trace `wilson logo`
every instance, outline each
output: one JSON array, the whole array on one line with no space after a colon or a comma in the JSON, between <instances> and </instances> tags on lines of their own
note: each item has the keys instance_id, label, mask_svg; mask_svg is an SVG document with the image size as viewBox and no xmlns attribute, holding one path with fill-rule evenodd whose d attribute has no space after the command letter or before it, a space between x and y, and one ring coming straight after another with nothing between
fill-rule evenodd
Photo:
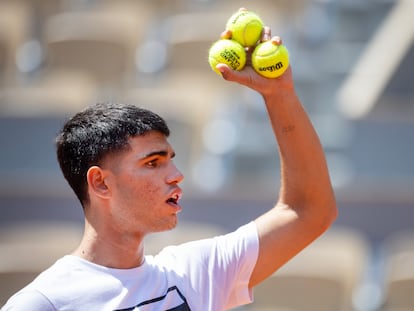
<instances>
[{"instance_id":1,"label":"wilson logo","mask_svg":"<svg viewBox=\"0 0 414 311\"><path fill-rule=\"evenodd\" d=\"M258 70L260 71L264 71L273 72L279 70L283 68L283 64L282 62L278 62L278 63L268 66L263 67L259 67Z\"/></svg>"}]
</instances>

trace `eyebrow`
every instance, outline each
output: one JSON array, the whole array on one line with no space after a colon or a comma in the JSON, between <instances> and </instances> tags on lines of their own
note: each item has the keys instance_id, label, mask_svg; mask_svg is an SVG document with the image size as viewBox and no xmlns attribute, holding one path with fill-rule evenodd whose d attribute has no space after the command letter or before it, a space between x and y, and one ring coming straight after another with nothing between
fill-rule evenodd
<instances>
[{"instance_id":1,"label":"eyebrow","mask_svg":"<svg viewBox=\"0 0 414 311\"><path fill-rule=\"evenodd\" d=\"M169 154L169 152L164 150L160 150L158 151L154 151L144 155L141 159L142 160L156 156L167 157ZM174 158L176 154L174 153L176 152L171 152L171 158Z\"/></svg>"}]
</instances>

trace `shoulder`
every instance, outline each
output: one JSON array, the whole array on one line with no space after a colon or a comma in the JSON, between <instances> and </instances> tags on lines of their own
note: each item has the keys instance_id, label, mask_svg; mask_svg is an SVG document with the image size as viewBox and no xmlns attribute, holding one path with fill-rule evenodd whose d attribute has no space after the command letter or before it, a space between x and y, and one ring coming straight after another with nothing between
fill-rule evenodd
<instances>
[{"instance_id":1,"label":"shoulder","mask_svg":"<svg viewBox=\"0 0 414 311\"><path fill-rule=\"evenodd\" d=\"M65 264L64 256L63 258L59 259L51 266L42 272L31 282L12 296L10 298L1 310L1 311L18 310L55 310L52 303L44 293L49 288L56 288L64 277L63 273Z\"/></svg>"},{"instance_id":2,"label":"shoulder","mask_svg":"<svg viewBox=\"0 0 414 311\"><path fill-rule=\"evenodd\" d=\"M6 304L1 310L4 311L22 310L45 311L54 311L56 310L49 300L38 291L34 290L27 289L27 290L23 289L23 290L17 293L10 298Z\"/></svg>"}]
</instances>

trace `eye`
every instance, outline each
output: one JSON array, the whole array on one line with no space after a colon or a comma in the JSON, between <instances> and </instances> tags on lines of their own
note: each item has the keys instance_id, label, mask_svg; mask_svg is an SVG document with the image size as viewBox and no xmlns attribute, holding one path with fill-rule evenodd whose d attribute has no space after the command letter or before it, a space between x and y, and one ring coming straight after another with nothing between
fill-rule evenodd
<instances>
[{"instance_id":1,"label":"eye","mask_svg":"<svg viewBox=\"0 0 414 311\"><path fill-rule=\"evenodd\" d=\"M157 159L152 159L154 160L151 160L147 162L146 161L146 166L152 168L153 168L157 167L158 163Z\"/></svg>"}]
</instances>

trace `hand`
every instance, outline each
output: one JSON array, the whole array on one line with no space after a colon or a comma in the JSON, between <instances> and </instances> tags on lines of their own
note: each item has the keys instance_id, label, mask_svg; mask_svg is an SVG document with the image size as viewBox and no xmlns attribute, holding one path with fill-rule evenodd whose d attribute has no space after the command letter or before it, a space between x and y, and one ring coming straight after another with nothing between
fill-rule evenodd
<instances>
[{"instance_id":1,"label":"hand","mask_svg":"<svg viewBox=\"0 0 414 311\"><path fill-rule=\"evenodd\" d=\"M252 89L257 91L264 96L270 95L281 90L292 90L294 87L291 68L289 67L279 78L266 78L258 74L251 66L251 57L254 47L250 48L246 48L247 56L247 60L245 68L240 71L233 70L225 64L218 64L216 67L221 73L224 79L244 85ZM280 45L282 42L281 38L277 36L271 36L271 29L266 26L263 31L261 42L271 40ZM231 39L231 31L227 30L219 36L223 39Z\"/></svg>"}]
</instances>

